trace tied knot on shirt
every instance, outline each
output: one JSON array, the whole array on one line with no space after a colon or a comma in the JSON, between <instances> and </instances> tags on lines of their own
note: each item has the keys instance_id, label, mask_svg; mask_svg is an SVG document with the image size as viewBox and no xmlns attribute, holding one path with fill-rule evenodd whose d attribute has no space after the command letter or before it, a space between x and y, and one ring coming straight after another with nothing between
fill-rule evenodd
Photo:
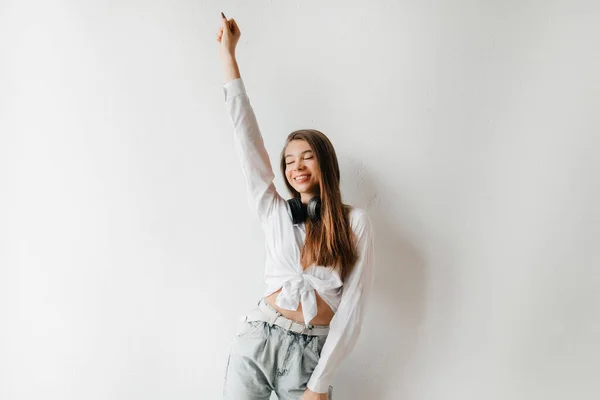
<instances>
[{"instance_id":1,"label":"tied knot on shirt","mask_svg":"<svg viewBox=\"0 0 600 400\"><path fill-rule=\"evenodd\" d=\"M282 289L276 300L276 304L281 308L294 311L297 310L300 303L302 304L302 311L306 325L317 315L317 307L315 290L320 291L325 291L340 286L340 282L333 282L330 280L321 279L311 274L300 273L290 278L283 284Z\"/></svg>"}]
</instances>

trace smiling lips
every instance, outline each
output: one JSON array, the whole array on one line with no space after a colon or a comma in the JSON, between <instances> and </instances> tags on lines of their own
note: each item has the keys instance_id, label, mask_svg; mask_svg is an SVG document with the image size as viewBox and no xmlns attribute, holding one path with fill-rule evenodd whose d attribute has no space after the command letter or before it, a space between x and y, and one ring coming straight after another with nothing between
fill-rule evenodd
<instances>
[{"instance_id":1,"label":"smiling lips","mask_svg":"<svg viewBox=\"0 0 600 400\"><path fill-rule=\"evenodd\" d=\"M310 174L302 174L304 175L299 175L294 178L294 179L297 183L301 183L306 181L310 178Z\"/></svg>"}]
</instances>

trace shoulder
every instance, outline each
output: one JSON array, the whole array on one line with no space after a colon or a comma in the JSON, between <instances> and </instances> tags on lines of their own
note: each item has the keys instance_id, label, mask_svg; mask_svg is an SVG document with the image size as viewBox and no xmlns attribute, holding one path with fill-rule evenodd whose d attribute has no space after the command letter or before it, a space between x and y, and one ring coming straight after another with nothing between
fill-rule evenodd
<instances>
[{"instance_id":1,"label":"shoulder","mask_svg":"<svg viewBox=\"0 0 600 400\"><path fill-rule=\"evenodd\" d=\"M365 209L350 205L346 205L349 209L349 218L350 224L352 229L355 233L360 234L366 230L371 230L371 221L370 217L368 213Z\"/></svg>"}]
</instances>

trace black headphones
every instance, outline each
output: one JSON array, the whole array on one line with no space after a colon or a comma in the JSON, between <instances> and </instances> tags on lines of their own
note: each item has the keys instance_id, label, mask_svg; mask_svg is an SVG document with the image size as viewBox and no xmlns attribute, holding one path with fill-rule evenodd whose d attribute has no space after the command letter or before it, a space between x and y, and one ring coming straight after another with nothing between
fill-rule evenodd
<instances>
[{"instance_id":1,"label":"black headphones","mask_svg":"<svg viewBox=\"0 0 600 400\"><path fill-rule=\"evenodd\" d=\"M300 198L296 197L287 200L291 210L294 224L304 222L307 216L314 222L318 221L320 218L321 201L319 196L313 196L310 200L306 206L302 203Z\"/></svg>"}]
</instances>

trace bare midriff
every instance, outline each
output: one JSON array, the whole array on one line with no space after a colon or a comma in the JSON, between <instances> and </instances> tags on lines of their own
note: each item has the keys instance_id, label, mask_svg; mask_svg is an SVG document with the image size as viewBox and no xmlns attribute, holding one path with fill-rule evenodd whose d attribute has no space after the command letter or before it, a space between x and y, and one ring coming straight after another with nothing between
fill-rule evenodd
<instances>
[{"instance_id":1,"label":"bare midriff","mask_svg":"<svg viewBox=\"0 0 600 400\"><path fill-rule=\"evenodd\" d=\"M329 306L319 295L315 290L317 309L317 315L309 323L313 325L329 325L334 315L334 313ZM278 307L275 303L277 297L282 289L279 290L270 295L265 298L266 302L287 318L297 322L304 323L304 319L302 311L302 304L300 303L297 310L288 310Z\"/></svg>"}]
</instances>

